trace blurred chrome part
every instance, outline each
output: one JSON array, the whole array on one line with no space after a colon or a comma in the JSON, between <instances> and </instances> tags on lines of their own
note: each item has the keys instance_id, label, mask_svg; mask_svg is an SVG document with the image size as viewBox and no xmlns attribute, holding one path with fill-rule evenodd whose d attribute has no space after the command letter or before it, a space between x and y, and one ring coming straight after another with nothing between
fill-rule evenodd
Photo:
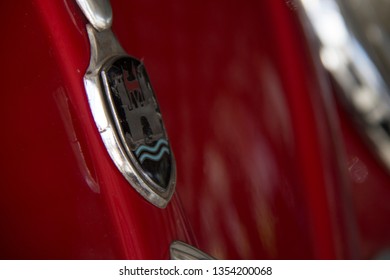
<instances>
[{"instance_id":1,"label":"blurred chrome part","mask_svg":"<svg viewBox=\"0 0 390 280\"><path fill-rule=\"evenodd\" d=\"M76 0L76 1L86 17L92 26L99 31L105 30L110 28L112 24L112 9L109 0Z\"/></svg>"},{"instance_id":2,"label":"blurred chrome part","mask_svg":"<svg viewBox=\"0 0 390 280\"><path fill-rule=\"evenodd\" d=\"M375 255L373 259L376 260L390 260L390 248L386 248L382 250L376 255Z\"/></svg>"},{"instance_id":3,"label":"blurred chrome part","mask_svg":"<svg viewBox=\"0 0 390 280\"><path fill-rule=\"evenodd\" d=\"M359 0L339 0L338 3L343 14L347 20L351 29L364 47L366 51L377 67L388 86L390 83L390 76L387 74L390 73L390 40L389 36L390 32L390 22L389 17L390 1L386 0L377 0L373 1Z\"/></svg>"},{"instance_id":4,"label":"blurred chrome part","mask_svg":"<svg viewBox=\"0 0 390 280\"><path fill-rule=\"evenodd\" d=\"M390 170L390 96L389 87L386 82L387 76L390 72L386 71L385 77L382 73L386 67L382 67L371 51L369 51L367 46L378 43L378 38L382 38L386 32L380 24L368 25L370 37L362 34L365 30L355 24L361 19L351 7L357 7L360 1L314 0L301 0L305 11L321 43L320 54L323 65L329 71L340 88L341 98L348 107L368 138L373 143L378 155ZM364 8L360 6L359 11L363 12L366 6L372 5L374 1L365 1ZM389 52L388 43L381 47L384 53ZM351 19L348 13L355 14L355 20ZM375 42L369 38L376 38ZM388 60L390 56L385 55Z\"/></svg>"},{"instance_id":5,"label":"blurred chrome part","mask_svg":"<svg viewBox=\"0 0 390 280\"><path fill-rule=\"evenodd\" d=\"M183 242L179 241L175 241L170 245L170 250L171 260L215 260L212 257L204 253L198 249Z\"/></svg>"}]
</instances>

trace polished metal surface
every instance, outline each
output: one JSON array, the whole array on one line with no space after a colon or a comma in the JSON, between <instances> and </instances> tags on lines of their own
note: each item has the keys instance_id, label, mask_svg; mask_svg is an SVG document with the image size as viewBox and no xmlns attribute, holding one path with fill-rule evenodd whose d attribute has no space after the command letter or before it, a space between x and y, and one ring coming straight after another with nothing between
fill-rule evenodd
<instances>
[{"instance_id":1,"label":"polished metal surface","mask_svg":"<svg viewBox=\"0 0 390 280\"><path fill-rule=\"evenodd\" d=\"M94 28L100 31L105 30L110 28L112 24L112 9L109 0L76 0L79 6L90 23Z\"/></svg>"},{"instance_id":2,"label":"polished metal surface","mask_svg":"<svg viewBox=\"0 0 390 280\"><path fill-rule=\"evenodd\" d=\"M359 0L336 0L344 17L349 27L355 35L377 67L388 86L390 83L390 61L390 22L389 17L390 1L386 0L377 0L373 1Z\"/></svg>"},{"instance_id":3,"label":"polished metal surface","mask_svg":"<svg viewBox=\"0 0 390 280\"><path fill-rule=\"evenodd\" d=\"M175 241L170 245L170 250L171 260L213 260L215 259L205 253L196 248L185 243L180 241Z\"/></svg>"},{"instance_id":4,"label":"polished metal surface","mask_svg":"<svg viewBox=\"0 0 390 280\"><path fill-rule=\"evenodd\" d=\"M388 38L389 30L386 17L380 7L385 10L387 6L381 1L369 1L301 0L308 18L320 42L320 54L323 65L329 71L339 87L338 93L340 98L346 106L380 158L389 170L390 168L390 97L389 82L390 56L388 52L389 47Z\"/></svg>"},{"instance_id":5,"label":"polished metal surface","mask_svg":"<svg viewBox=\"0 0 390 280\"><path fill-rule=\"evenodd\" d=\"M119 44L111 30L106 30L99 32L95 30L92 26L88 25L87 28L89 38L91 45L91 57L90 64L84 78L84 82L89 102L96 125L109 154L119 170L131 185L145 198L153 204L162 208L166 206L173 194L176 182L176 170L173 155L171 155L169 181L166 186L162 187L151 179L149 174L138 160L136 156L136 152L131 152L139 147L139 143L134 143L134 147L128 147L128 143L124 140L126 137L120 127L109 92L111 91L105 72L113 62L119 59L127 59L131 61L136 60L126 55L126 54ZM166 137L164 128L161 126L163 136ZM160 114L159 117L162 124Z\"/></svg>"}]
</instances>

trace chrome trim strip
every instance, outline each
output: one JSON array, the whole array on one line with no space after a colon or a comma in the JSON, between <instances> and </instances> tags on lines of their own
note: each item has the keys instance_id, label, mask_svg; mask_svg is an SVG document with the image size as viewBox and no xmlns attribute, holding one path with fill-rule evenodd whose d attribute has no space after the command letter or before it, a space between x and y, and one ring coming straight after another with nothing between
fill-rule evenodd
<instances>
[{"instance_id":1,"label":"chrome trim strip","mask_svg":"<svg viewBox=\"0 0 390 280\"><path fill-rule=\"evenodd\" d=\"M174 241L170 246L170 250L171 260L215 260L214 258L194 247L183 242L179 241Z\"/></svg>"}]
</instances>

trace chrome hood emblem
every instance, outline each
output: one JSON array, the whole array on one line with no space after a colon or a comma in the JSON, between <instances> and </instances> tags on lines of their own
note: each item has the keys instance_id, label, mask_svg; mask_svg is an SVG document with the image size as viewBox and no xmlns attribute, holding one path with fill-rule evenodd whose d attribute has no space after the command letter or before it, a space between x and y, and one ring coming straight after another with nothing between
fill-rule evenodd
<instances>
[{"instance_id":1,"label":"chrome hood emblem","mask_svg":"<svg viewBox=\"0 0 390 280\"><path fill-rule=\"evenodd\" d=\"M84 82L90 107L97 127L107 150L116 166L131 185L145 198L153 204L162 208L166 206L174 191L176 180L176 174L175 163L156 97L143 63L135 58L128 56L118 42L109 27L100 31L88 24L87 29L91 47L91 55L90 64L84 77Z\"/></svg>"},{"instance_id":2,"label":"chrome hood emblem","mask_svg":"<svg viewBox=\"0 0 390 280\"><path fill-rule=\"evenodd\" d=\"M115 123L116 131L127 154L132 163L151 185L155 185L154 188L159 188L166 189L169 185L171 174L171 152L156 99L148 77L143 64L139 61L130 57L121 57L108 62L101 72L103 82L111 115Z\"/></svg>"}]
</instances>

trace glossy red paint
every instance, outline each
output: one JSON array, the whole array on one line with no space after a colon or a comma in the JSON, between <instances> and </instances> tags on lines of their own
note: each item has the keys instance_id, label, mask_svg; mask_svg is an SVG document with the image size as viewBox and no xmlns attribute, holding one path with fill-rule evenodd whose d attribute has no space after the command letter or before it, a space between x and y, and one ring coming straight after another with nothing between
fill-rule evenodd
<instances>
[{"instance_id":1,"label":"glossy red paint","mask_svg":"<svg viewBox=\"0 0 390 280\"><path fill-rule=\"evenodd\" d=\"M345 229L343 209L336 209L335 201L342 200L339 190L345 188L345 175L339 169L340 162L333 141L341 140L340 135L331 126L326 106L332 106L324 95L330 92L321 86L315 68L295 11L280 1L254 1L241 6L236 2L191 3L176 1L165 2L163 7L149 1L141 1L133 4L127 15L133 20L130 26L125 24L127 17L116 16L113 29L129 52L143 58L156 87L178 164L178 191L199 242L200 249L220 258L343 258L353 256L343 235L349 235ZM115 1L113 5L114 10L126 10L125 1Z\"/></svg>"},{"instance_id":2,"label":"glossy red paint","mask_svg":"<svg viewBox=\"0 0 390 280\"><path fill-rule=\"evenodd\" d=\"M359 247L361 259L388 257L390 245L390 226L389 222L390 212L389 202L390 197L389 180L389 175L386 169L378 160L370 147L363 134L358 131L359 126L350 117L343 108L339 108L340 121L346 145L346 149L348 156L348 161L347 165L352 186L352 195L354 204L355 214L357 221L359 237Z\"/></svg>"},{"instance_id":3,"label":"glossy red paint","mask_svg":"<svg viewBox=\"0 0 390 280\"><path fill-rule=\"evenodd\" d=\"M310 46L310 33L302 27L298 6L275 0L254 1L136 1L112 0L114 19L113 30L124 48L130 55L143 59L156 92L177 163L178 180L176 193L166 209L158 209L147 202L132 189L113 164L104 147L91 115L82 80L89 61L89 44L85 29L86 21L73 1L21 1L8 7L3 33L10 35L1 47L5 67L1 69L3 96L0 113L4 128L0 143L4 149L0 158L1 177L0 196L0 258L117 259L167 259L170 242L180 240L196 246L214 257L234 259L323 259L367 257L362 253L356 234L356 222L343 147L343 140L327 79ZM358 225L364 229L366 220L361 218ZM376 234L366 234L362 238L372 238ZM355 201L362 197L355 191Z\"/></svg>"},{"instance_id":4,"label":"glossy red paint","mask_svg":"<svg viewBox=\"0 0 390 280\"><path fill-rule=\"evenodd\" d=\"M52 1L24 1L9 10L8 26L13 26L9 39L2 47L2 54L11 54L4 58L6 67L1 73L7 82L3 88L7 101L1 103L1 118L5 120L4 134L1 139L1 146L6 147L1 156L2 179L1 184L1 258L44 259L50 258L71 259L85 258L89 259L126 258L153 259L168 258L169 243L178 239L194 244L179 202L175 196L167 209L160 210L146 202L130 187L111 161L96 130L87 101L82 79L89 61L89 45L85 31L85 21L73 1L56 2ZM23 18L15 16L23 13Z\"/></svg>"}]
</instances>

